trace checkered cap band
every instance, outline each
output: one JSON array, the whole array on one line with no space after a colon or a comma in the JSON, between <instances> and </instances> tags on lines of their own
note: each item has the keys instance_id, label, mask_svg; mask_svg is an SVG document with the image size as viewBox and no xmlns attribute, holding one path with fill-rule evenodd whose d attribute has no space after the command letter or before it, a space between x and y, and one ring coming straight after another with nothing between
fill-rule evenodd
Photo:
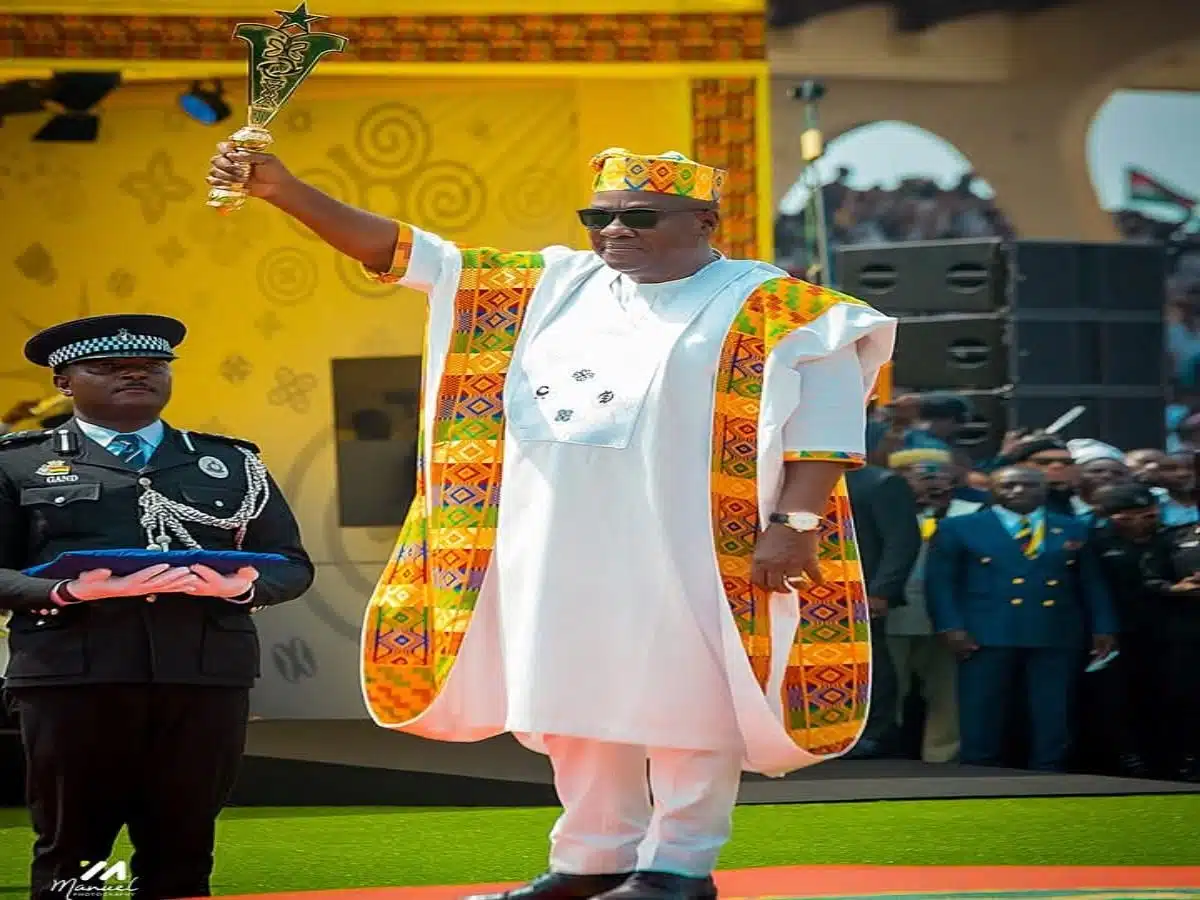
<instances>
[{"instance_id":1,"label":"checkered cap band","mask_svg":"<svg viewBox=\"0 0 1200 900\"><path fill-rule=\"evenodd\" d=\"M51 353L48 358L49 367L55 368L81 359L100 356L136 356L142 353L152 352L159 355L172 356L172 346L168 340L159 336L136 334L122 330L113 335L82 340L64 346Z\"/></svg>"}]
</instances>

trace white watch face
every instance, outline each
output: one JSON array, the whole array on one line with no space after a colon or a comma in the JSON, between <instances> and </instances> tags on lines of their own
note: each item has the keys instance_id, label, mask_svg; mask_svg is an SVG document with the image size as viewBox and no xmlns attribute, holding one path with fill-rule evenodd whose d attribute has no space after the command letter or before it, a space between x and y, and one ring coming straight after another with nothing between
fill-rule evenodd
<instances>
[{"instance_id":1,"label":"white watch face","mask_svg":"<svg viewBox=\"0 0 1200 900\"><path fill-rule=\"evenodd\" d=\"M820 523L820 519L817 515L810 513L786 513L787 521L787 526L798 531L811 531L816 529Z\"/></svg>"}]
</instances>

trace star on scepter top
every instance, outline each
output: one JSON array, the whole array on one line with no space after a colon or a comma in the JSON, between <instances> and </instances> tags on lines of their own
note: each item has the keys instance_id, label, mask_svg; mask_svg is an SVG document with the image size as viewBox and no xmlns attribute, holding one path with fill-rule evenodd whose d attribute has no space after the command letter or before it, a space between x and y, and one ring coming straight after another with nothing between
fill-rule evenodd
<instances>
[{"instance_id":1,"label":"star on scepter top","mask_svg":"<svg viewBox=\"0 0 1200 900\"><path fill-rule=\"evenodd\" d=\"M296 8L290 12L275 10L276 14L283 20L279 28L284 29L291 27L299 28L305 34L311 33L310 23L327 17L309 14L307 10L307 0L302 0Z\"/></svg>"}]
</instances>

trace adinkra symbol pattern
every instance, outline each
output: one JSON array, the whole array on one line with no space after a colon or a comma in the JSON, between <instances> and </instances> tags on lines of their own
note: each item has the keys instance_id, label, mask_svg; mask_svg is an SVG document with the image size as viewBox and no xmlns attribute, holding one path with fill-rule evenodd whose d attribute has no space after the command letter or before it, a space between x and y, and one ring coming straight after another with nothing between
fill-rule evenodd
<instances>
[{"instance_id":1,"label":"adinkra symbol pattern","mask_svg":"<svg viewBox=\"0 0 1200 900\"><path fill-rule=\"evenodd\" d=\"M297 373L286 367L280 367L276 373L276 385L268 394L268 402L275 406L286 406L298 413L306 413L311 408L311 395L317 386L317 378L310 373Z\"/></svg>"},{"instance_id":2,"label":"adinkra symbol pattern","mask_svg":"<svg viewBox=\"0 0 1200 900\"><path fill-rule=\"evenodd\" d=\"M297 172L297 176L346 201L376 209L381 214L420 224L449 238L467 231L483 217L490 201L486 181L470 165L454 159L440 158L435 154L433 128L422 112L406 103L388 102L369 109L357 123L351 142L330 147L326 155L331 165ZM342 284L359 295L374 298L380 295L378 287L366 280L356 266L340 264L335 267ZM309 241L314 235L302 226L290 223L293 230ZM377 208L380 197L390 199L389 208Z\"/></svg>"},{"instance_id":3,"label":"adinkra symbol pattern","mask_svg":"<svg viewBox=\"0 0 1200 900\"><path fill-rule=\"evenodd\" d=\"M119 181L119 187L122 192L138 202L144 222L148 224L156 224L164 218L171 203L186 201L197 189L191 181L175 173L173 162L167 151L159 149L153 154L143 170L128 173Z\"/></svg>"},{"instance_id":4,"label":"adinkra symbol pattern","mask_svg":"<svg viewBox=\"0 0 1200 900\"><path fill-rule=\"evenodd\" d=\"M254 323L256 330L261 334L263 338L269 340L275 336L283 328L283 324L278 315L273 311L269 311L262 314Z\"/></svg>"},{"instance_id":5,"label":"adinkra symbol pattern","mask_svg":"<svg viewBox=\"0 0 1200 900\"><path fill-rule=\"evenodd\" d=\"M311 253L301 248L285 246L272 249L259 261L256 272L259 292L268 301L279 306L287 307L299 304L311 298L315 293L319 284L320 267Z\"/></svg>"},{"instance_id":6,"label":"adinkra symbol pattern","mask_svg":"<svg viewBox=\"0 0 1200 900\"><path fill-rule=\"evenodd\" d=\"M220 376L232 384L237 384L245 381L253 373L253 365L244 357L238 354L232 354L223 360L219 368Z\"/></svg>"},{"instance_id":7,"label":"adinkra symbol pattern","mask_svg":"<svg viewBox=\"0 0 1200 900\"><path fill-rule=\"evenodd\" d=\"M272 659L276 670L285 681L293 684L303 680L316 677L318 670L316 655L307 641L300 637L294 637L289 640L277 643L272 647Z\"/></svg>"},{"instance_id":8,"label":"adinkra symbol pattern","mask_svg":"<svg viewBox=\"0 0 1200 900\"><path fill-rule=\"evenodd\" d=\"M14 263L18 271L26 278L45 287L53 286L58 279L58 272L50 252L41 242L33 242L15 258Z\"/></svg>"},{"instance_id":9,"label":"adinkra symbol pattern","mask_svg":"<svg viewBox=\"0 0 1200 900\"><path fill-rule=\"evenodd\" d=\"M119 268L111 272L106 282L106 289L114 296L123 300L132 296L136 290L137 282L136 276L127 269Z\"/></svg>"}]
</instances>

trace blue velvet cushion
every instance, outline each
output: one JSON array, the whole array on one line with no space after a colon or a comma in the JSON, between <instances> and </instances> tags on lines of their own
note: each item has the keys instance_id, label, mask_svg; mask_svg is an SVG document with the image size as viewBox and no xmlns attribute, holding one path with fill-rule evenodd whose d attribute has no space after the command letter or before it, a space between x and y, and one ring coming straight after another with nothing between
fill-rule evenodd
<instances>
[{"instance_id":1,"label":"blue velvet cushion","mask_svg":"<svg viewBox=\"0 0 1200 900\"><path fill-rule=\"evenodd\" d=\"M287 562L287 558L279 554L232 551L195 550L161 551L141 549L117 550L108 549L70 551L62 553L53 560L24 570L25 574L37 577L71 579L87 571L106 568L116 576L124 576L156 564L167 563L174 567L187 567L198 564L207 566L224 575L229 575L246 566L256 567L274 563Z\"/></svg>"}]
</instances>

